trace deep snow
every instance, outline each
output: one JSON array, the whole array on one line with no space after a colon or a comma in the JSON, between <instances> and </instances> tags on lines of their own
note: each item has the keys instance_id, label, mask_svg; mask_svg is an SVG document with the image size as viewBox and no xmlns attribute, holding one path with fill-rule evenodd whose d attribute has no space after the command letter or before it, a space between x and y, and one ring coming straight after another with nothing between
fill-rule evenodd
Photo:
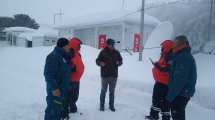
<instances>
[{"instance_id":1,"label":"deep snow","mask_svg":"<svg viewBox=\"0 0 215 120\"><path fill-rule=\"evenodd\" d=\"M80 97L78 103L79 110L84 113L82 116L78 115L71 115L71 119L76 120L132 120L142 120L146 114L148 114L151 103L151 94L153 85L153 81L151 73L151 64L148 59L148 55L151 50L145 50L143 62L139 62L137 54L132 56L127 53L122 53L124 60L124 64L119 70L119 76L116 94L116 106L117 110L114 114L108 110L105 112L99 112L98 108L99 106L100 80L99 69L95 64L95 60L99 51L91 47L83 46L82 51L84 61L86 68L84 75L81 82L81 86ZM45 84L43 74L44 61L46 56L54 47L21 48L19 47L5 47L0 49L0 57L1 55L0 64L1 67L0 72L1 79L0 90L0 120L42 120L44 115L44 110L46 105L45 100ZM214 98L212 94L215 89L212 72L215 67L214 62L215 56L212 56L199 54L195 56L197 60L198 72L198 82L197 93L196 95L189 104L187 110L187 116L188 120L213 120L215 109Z\"/></svg>"}]
</instances>

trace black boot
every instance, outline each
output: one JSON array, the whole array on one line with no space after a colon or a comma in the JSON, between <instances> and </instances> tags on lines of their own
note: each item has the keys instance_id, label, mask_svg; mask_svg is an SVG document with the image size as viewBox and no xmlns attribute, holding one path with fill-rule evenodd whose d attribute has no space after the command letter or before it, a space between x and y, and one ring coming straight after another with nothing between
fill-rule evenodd
<instances>
[{"instance_id":1,"label":"black boot","mask_svg":"<svg viewBox=\"0 0 215 120\"><path fill-rule=\"evenodd\" d=\"M159 120L159 109L155 109L155 107L151 107L150 115L146 116L145 117L146 120Z\"/></svg>"},{"instance_id":2,"label":"black boot","mask_svg":"<svg viewBox=\"0 0 215 120\"><path fill-rule=\"evenodd\" d=\"M154 117L149 115L150 116L145 116L145 119L148 120L159 120L159 118L158 117Z\"/></svg>"},{"instance_id":3,"label":"black boot","mask_svg":"<svg viewBox=\"0 0 215 120\"><path fill-rule=\"evenodd\" d=\"M115 105L110 105L109 108L112 112L115 112L116 110L114 106Z\"/></svg>"},{"instance_id":4,"label":"black boot","mask_svg":"<svg viewBox=\"0 0 215 120\"><path fill-rule=\"evenodd\" d=\"M170 120L170 116L162 116L162 120Z\"/></svg>"},{"instance_id":5,"label":"black boot","mask_svg":"<svg viewBox=\"0 0 215 120\"><path fill-rule=\"evenodd\" d=\"M170 112L161 112L162 116L162 120L170 120Z\"/></svg>"},{"instance_id":6,"label":"black boot","mask_svg":"<svg viewBox=\"0 0 215 120\"><path fill-rule=\"evenodd\" d=\"M113 112L115 112L116 111L114 105L114 94L110 94L109 99L110 99L109 102L109 109Z\"/></svg>"},{"instance_id":7,"label":"black boot","mask_svg":"<svg viewBox=\"0 0 215 120\"><path fill-rule=\"evenodd\" d=\"M104 111L105 109L105 108L104 104L100 104L100 111Z\"/></svg>"},{"instance_id":8,"label":"black boot","mask_svg":"<svg viewBox=\"0 0 215 120\"><path fill-rule=\"evenodd\" d=\"M77 112L77 108L76 104L72 104L70 107L69 113L76 113Z\"/></svg>"}]
</instances>

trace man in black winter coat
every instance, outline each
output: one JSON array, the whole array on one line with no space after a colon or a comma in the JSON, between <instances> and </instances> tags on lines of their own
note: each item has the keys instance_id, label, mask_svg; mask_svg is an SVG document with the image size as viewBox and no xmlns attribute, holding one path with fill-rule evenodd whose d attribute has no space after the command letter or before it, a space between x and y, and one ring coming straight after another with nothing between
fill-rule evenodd
<instances>
[{"instance_id":1,"label":"man in black winter coat","mask_svg":"<svg viewBox=\"0 0 215 120\"><path fill-rule=\"evenodd\" d=\"M114 102L114 97L115 89L117 81L118 73L118 67L122 65L122 58L120 54L114 47L115 41L112 39L108 39L106 43L107 45L100 53L97 59L96 60L96 64L101 67L102 86L101 90L100 99L100 111L104 111L105 109L104 104L105 106L105 98L108 86L109 86L109 106L110 110L114 112L115 111Z\"/></svg>"},{"instance_id":2,"label":"man in black winter coat","mask_svg":"<svg viewBox=\"0 0 215 120\"><path fill-rule=\"evenodd\" d=\"M175 41L173 51L174 55L173 62L171 65L170 70L169 76L170 74L170 80L168 85L168 89L167 100L170 102L171 106L171 112L173 120L185 120L185 109L191 97L194 96L197 77L197 72L196 63L194 58L191 53L191 49L189 45L189 43L186 37L187 36L178 36Z\"/></svg>"}]
</instances>

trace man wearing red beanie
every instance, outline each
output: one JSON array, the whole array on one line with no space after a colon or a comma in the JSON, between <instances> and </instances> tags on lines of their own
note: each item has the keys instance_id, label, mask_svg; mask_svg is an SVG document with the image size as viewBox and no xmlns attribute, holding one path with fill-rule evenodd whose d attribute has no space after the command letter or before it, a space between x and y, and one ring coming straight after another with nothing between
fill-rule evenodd
<instances>
[{"instance_id":1,"label":"man wearing red beanie","mask_svg":"<svg viewBox=\"0 0 215 120\"><path fill-rule=\"evenodd\" d=\"M84 72L84 66L81 56L80 51L81 47L81 43L80 39L76 38L72 38L69 43L70 49L71 47L71 52L72 54L70 60L70 64L72 69L72 73L70 77L70 81L69 96L69 105L70 113L76 113L77 111L77 107L76 102L78 101L80 85L80 80Z\"/></svg>"}]
</instances>

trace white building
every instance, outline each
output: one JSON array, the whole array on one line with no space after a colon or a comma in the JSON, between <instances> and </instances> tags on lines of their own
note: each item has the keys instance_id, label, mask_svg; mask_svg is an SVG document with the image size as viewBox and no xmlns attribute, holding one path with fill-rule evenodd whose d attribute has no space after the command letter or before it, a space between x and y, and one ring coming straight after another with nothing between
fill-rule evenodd
<instances>
[{"instance_id":1,"label":"white building","mask_svg":"<svg viewBox=\"0 0 215 120\"><path fill-rule=\"evenodd\" d=\"M56 45L57 37L58 39L57 34L48 34L47 32L47 34L36 32L32 33L26 33L20 34L17 38L17 46L30 47L46 46Z\"/></svg>"},{"instance_id":2,"label":"white building","mask_svg":"<svg viewBox=\"0 0 215 120\"><path fill-rule=\"evenodd\" d=\"M18 36L23 33L31 33L35 31L35 29L32 29L24 27L9 27L7 28L6 28L2 31L6 32L6 37L8 38L6 38L9 43L8 44L16 46L17 44L17 36Z\"/></svg>"},{"instance_id":3,"label":"white building","mask_svg":"<svg viewBox=\"0 0 215 120\"><path fill-rule=\"evenodd\" d=\"M37 30L21 27L6 28L4 31L7 33L8 41L10 41L10 44L15 46L28 47L46 46L48 46L55 45L58 37L58 32L50 27L45 26L41 26L39 30Z\"/></svg>"},{"instance_id":4,"label":"white building","mask_svg":"<svg viewBox=\"0 0 215 120\"><path fill-rule=\"evenodd\" d=\"M67 19L70 21L64 22L63 21L64 24L58 26L57 28L59 31L59 37L68 37L66 38L76 37L80 38L84 44L97 48L99 47L99 39L103 37L104 39L111 38L115 39L116 41L120 41L120 43L116 44L116 48L120 50L123 49L133 49L135 36L139 34L140 26L140 13L137 13L131 14L131 11L117 11L119 12L106 13L98 14L72 19ZM146 40L150 34L153 29L160 23L160 21L153 17L148 15L145 15L144 37L144 40Z\"/></svg>"}]
</instances>

